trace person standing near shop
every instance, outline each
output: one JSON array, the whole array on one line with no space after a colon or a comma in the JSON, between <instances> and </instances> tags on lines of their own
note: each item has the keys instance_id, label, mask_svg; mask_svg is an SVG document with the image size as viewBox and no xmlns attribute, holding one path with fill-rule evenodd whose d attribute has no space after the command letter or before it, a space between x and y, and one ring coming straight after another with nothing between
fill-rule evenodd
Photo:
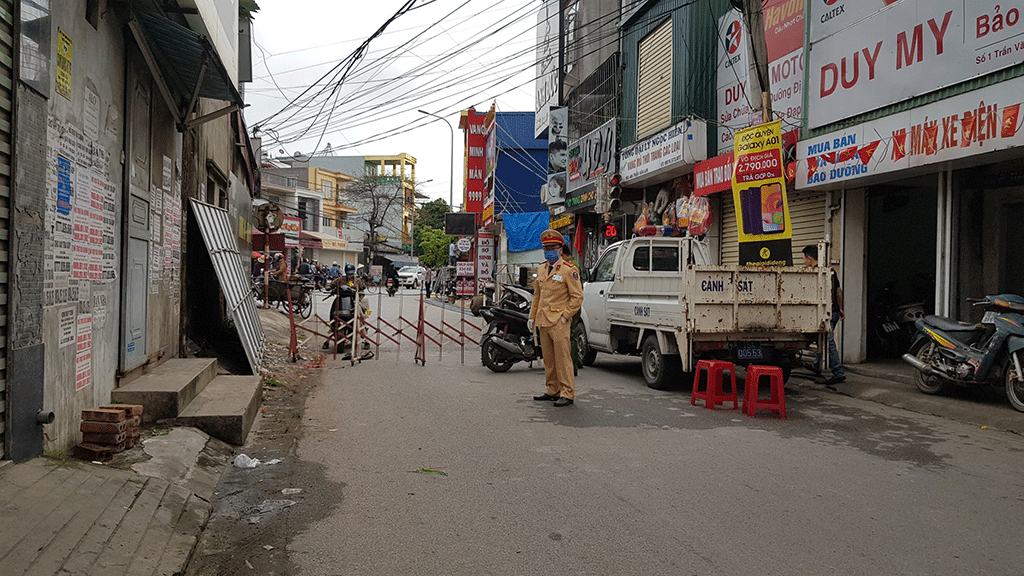
<instances>
[{"instance_id":1,"label":"person standing near shop","mask_svg":"<svg viewBox=\"0 0 1024 576\"><path fill-rule=\"evenodd\" d=\"M831 309L831 330L829 334L828 349L829 364L833 375L822 382L827 386L831 387L846 380L845 373L835 340L835 332L838 322L846 317L843 310L844 299L843 292L836 271L830 268L832 304ZM816 245L809 245L802 250L804 257L805 266L814 267L818 266L818 250Z\"/></svg>"},{"instance_id":2,"label":"person standing near shop","mask_svg":"<svg viewBox=\"0 0 1024 576\"><path fill-rule=\"evenodd\" d=\"M579 271L573 264L561 257L561 248L565 240L556 230L548 229L541 234L541 242L544 249L545 261L538 268L535 284L535 295L531 308L528 328L532 333L536 327L539 331L545 369L545 393L534 397L538 401L554 400L554 406L560 407L574 404L575 386L571 353L571 321L581 307L583 294Z\"/></svg>"}]
</instances>

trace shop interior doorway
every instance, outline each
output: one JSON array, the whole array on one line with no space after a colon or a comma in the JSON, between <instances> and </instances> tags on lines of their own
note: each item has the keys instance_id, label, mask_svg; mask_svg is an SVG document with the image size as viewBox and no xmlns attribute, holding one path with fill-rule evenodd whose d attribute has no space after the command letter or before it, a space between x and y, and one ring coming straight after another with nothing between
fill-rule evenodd
<instances>
[{"instance_id":1,"label":"shop interior doorway","mask_svg":"<svg viewBox=\"0 0 1024 576\"><path fill-rule=\"evenodd\" d=\"M907 351L913 331L912 323L899 322L900 306L918 304L925 314L932 314L934 310L937 216L937 192L931 177L931 186L910 184L873 187L868 194L867 279L866 301L868 314L867 359L897 358Z\"/></svg>"}]
</instances>

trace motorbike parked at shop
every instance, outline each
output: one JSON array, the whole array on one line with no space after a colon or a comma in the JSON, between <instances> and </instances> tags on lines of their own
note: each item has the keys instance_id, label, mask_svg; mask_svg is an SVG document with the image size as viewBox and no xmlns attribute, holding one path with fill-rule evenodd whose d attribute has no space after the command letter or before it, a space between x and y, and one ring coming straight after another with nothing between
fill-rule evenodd
<instances>
[{"instance_id":1,"label":"motorbike parked at shop","mask_svg":"<svg viewBox=\"0 0 1024 576\"><path fill-rule=\"evenodd\" d=\"M893 282L881 289L872 306L872 315L871 330L878 348L878 352L885 357L892 358L897 358L909 350L917 331L916 322L925 316L924 302L901 303L893 290Z\"/></svg>"},{"instance_id":2,"label":"motorbike parked at shop","mask_svg":"<svg viewBox=\"0 0 1024 576\"><path fill-rule=\"evenodd\" d=\"M530 290L512 285L506 285L501 299L496 306L481 309L480 313L488 323L485 333L481 342L481 359L483 364L493 371L499 373L508 371L517 362L532 362L542 358L541 347L527 327L533 295Z\"/></svg>"},{"instance_id":3,"label":"motorbike parked at shop","mask_svg":"<svg viewBox=\"0 0 1024 576\"><path fill-rule=\"evenodd\" d=\"M931 315L916 321L917 333L909 351L901 358L916 369L915 381L919 390L927 394L939 394L952 385L967 387L982 386L1003 386L1010 404L1017 410L1024 412L1024 309L1024 298L1011 294L989 295L973 304L985 306L985 315L980 323L968 323Z\"/></svg>"}]
</instances>

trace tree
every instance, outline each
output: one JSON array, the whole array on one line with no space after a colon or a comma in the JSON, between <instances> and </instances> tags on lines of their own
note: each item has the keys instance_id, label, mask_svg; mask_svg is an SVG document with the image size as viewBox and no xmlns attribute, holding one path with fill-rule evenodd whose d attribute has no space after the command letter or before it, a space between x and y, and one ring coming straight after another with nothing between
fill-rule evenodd
<instances>
[{"instance_id":1,"label":"tree","mask_svg":"<svg viewBox=\"0 0 1024 576\"><path fill-rule=\"evenodd\" d=\"M357 209L356 213L349 216L349 220L364 223L363 229L366 234L365 243L369 250L370 263L374 262L379 251L379 245L389 238L397 238L401 245L403 230L403 186L400 177L380 174L375 166L367 166L364 175L355 181L347 183L345 199Z\"/></svg>"},{"instance_id":2,"label":"tree","mask_svg":"<svg viewBox=\"0 0 1024 576\"><path fill-rule=\"evenodd\" d=\"M421 263L432 268L437 268L446 265L448 260L448 247L452 237L444 235L443 231L430 227L419 226L414 231L414 236L417 243L417 247L416 254L419 255Z\"/></svg>"},{"instance_id":3,"label":"tree","mask_svg":"<svg viewBox=\"0 0 1024 576\"><path fill-rule=\"evenodd\" d=\"M423 204L417 211L417 224L420 226L426 226L443 231L445 227L445 215L451 211L447 202L442 199L436 199L428 203Z\"/></svg>"}]
</instances>

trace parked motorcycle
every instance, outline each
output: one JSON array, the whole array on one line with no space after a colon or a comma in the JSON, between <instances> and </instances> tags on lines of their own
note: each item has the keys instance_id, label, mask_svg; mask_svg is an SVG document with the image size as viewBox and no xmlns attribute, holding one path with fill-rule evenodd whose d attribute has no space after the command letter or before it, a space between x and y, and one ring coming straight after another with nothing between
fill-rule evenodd
<instances>
[{"instance_id":1,"label":"parked motorcycle","mask_svg":"<svg viewBox=\"0 0 1024 576\"><path fill-rule=\"evenodd\" d=\"M396 294L399 288L397 279L388 277L386 281L386 290L388 295L392 297Z\"/></svg>"},{"instance_id":2,"label":"parked motorcycle","mask_svg":"<svg viewBox=\"0 0 1024 576\"><path fill-rule=\"evenodd\" d=\"M1004 386L1008 400L1016 410L1024 412L1024 308L1024 298L1010 294L987 296L973 304L986 306L982 322L976 324L961 322L933 315L926 316L916 322L917 334L909 352L901 357L916 369L915 379L918 389L927 394L938 394L952 385L965 386Z\"/></svg>"},{"instance_id":3,"label":"parked motorcycle","mask_svg":"<svg viewBox=\"0 0 1024 576\"><path fill-rule=\"evenodd\" d=\"M888 358L897 358L909 350L917 331L916 322L925 316L924 302L901 303L893 290L893 282L881 289L872 306L871 330L878 346L877 352Z\"/></svg>"},{"instance_id":4,"label":"parked motorcycle","mask_svg":"<svg viewBox=\"0 0 1024 576\"><path fill-rule=\"evenodd\" d=\"M527 327L533 294L528 290L514 285L506 285L501 299L496 306L481 309L480 313L488 323L481 345L481 359L483 364L493 371L499 373L508 371L516 362L532 362L541 358L541 347Z\"/></svg>"},{"instance_id":5,"label":"parked motorcycle","mask_svg":"<svg viewBox=\"0 0 1024 576\"><path fill-rule=\"evenodd\" d=\"M344 354L343 359L349 359L354 339L354 332L353 323L356 313L357 291L351 286L336 281L331 288L331 293L324 299L325 301L333 297L330 314L330 329L334 338L323 342L323 349L329 350L334 341L337 345L337 352ZM363 340L362 345L363 353L360 359L369 359L373 357L373 353L369 348L369 342ZM360 301L360 321L366 321L366 307Z\"/></svg>"}]
</instances>

